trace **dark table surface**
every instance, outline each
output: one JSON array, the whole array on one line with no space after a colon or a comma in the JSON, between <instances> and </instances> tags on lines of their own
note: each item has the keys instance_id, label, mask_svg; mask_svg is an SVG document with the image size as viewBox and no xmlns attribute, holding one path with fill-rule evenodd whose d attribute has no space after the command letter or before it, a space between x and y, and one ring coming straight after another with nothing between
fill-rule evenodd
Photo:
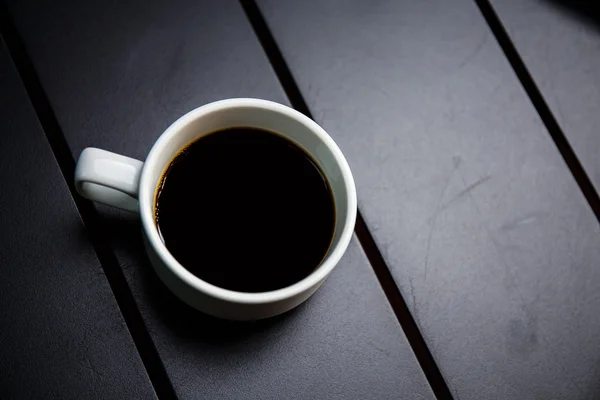
<instances>
[{"instance_id":1,"label":"dark table surface","mask_svg":"<svg viewBox=\"0 0 600 400\"><path fill-rule=\"evenodd\" d=\"M5 0L0 9L0 179L0 236L0 399L39 398L82 399L92 398L373 399L595 399L600 397L600 214L595 187L600 186L600 78L600 14L594 9L549 0L365 1L195 1L94 1ZM145 257L137 215L93 204L76 196L72 183L75 161L83 148L93 146L143 159L156 139L179 115L208 102L229 97L259 97L290 105L311 116L331 134L348 158L357 184L360 214L355 237L339 266L317 294L293 312L266 321L238 324L211 319L181 303L158 280Z\"/></svg>"}]
</instances>

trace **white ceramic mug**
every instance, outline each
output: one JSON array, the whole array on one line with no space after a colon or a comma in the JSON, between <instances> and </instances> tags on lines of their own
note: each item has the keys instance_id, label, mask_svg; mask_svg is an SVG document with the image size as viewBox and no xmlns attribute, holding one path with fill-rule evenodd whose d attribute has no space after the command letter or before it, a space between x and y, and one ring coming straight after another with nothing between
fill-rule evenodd
<instances>
[{"instance_id":1,"label":"white ceramic mug","mask_svg":"<svg viewBox=\"0 0 600 400\"><path fill-rule=\"evenodd\" d=\"M181 300L204 313L231 320L251 320L271 317L287 311L302 303L316 291L336 266L349 244L355 223L357 204L355 184L348 164L339 148L332 139L320 126L304 115L284 105L260 99L226 99L200 107L182 116L161 135L152 148L145 162L95 148L86 148L79 157L75 173L75 186L81 195L92 200L124 209L140 213L146 248L150 260L158 276ZM259 293L242 293L221 288L200 279L184 268L170 253L160 239L155 221L155 196L158 184L165 170L179 150L205 134L236 126L261 128L279 133L303 148L318 163L331 185L336 211L335 231L332 244L324 260L310 275L288 287L272 291ZM236 244L233 240L230 246L234 252Z\"/></svg>"}]
</instances>

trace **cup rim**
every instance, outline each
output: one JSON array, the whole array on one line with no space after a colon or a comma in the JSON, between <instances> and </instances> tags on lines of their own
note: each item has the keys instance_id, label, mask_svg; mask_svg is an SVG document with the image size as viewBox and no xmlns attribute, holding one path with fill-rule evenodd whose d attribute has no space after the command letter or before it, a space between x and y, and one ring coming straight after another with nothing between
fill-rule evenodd
<instances>
[{"instance_id":1,"label":"cup rim","mask_svg":"<svg viewBox=\"0 0 600 400\"><path fill-rule=\"evenodd\" d=\"M293 297L310 289L325 279L338 263L345 251L352 237L357 213L357 200L355 184L350 168L340 149L330 136L315 122L303 114L289 107L272 101L250 98L231 98L210 103L199 107L183 115L168 127L154 144L145 161L140 180L139 200L142 225L149 242L164 265L182 281L189 286L206 295L234 303L253 304L270 303ZM342 231L338 242L329 252L327 258L311 274L289 286L272 291L253 293L235 291L219 287L205 281L192 274L175 259L160 239L154 220L154 200L155 186L152 182L148 166L155 163L167 143L173 139L184 126L205 115L224 109L240 107L250 107L274 111L296 120L317 135L330 151L339 167L342 174L348 210L344 218Z\"/></svg>"}]
</instances>

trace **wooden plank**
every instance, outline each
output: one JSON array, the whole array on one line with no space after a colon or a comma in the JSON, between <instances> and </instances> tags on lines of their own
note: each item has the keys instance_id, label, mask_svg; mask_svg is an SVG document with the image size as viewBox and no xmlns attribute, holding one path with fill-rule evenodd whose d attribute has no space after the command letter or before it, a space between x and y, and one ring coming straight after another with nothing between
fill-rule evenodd
<instances>
[{"instance_id":1,"label":"wooden plank","mask_svg":"<svg viewBox=\"0 0 600 400\"><path fill-rule=\"evenodd\" d=\"M457 399L522 398L597 398L600 339L595 333L600 329L600 270L600 227L475 4L470 1L321 1L285 2L262 0L258 3L316 120L334 136L349 159L358 187L359 207L441 371Z\"/></svg>"},{"instance_id":2,"label":"wooden plank","mask_svg":"<svg viewBox=\"0 0 600 400\"><path fill-rule=\"evenodd\" d=\"M400 393L403 399L430 399L434 398L383 295L357 242L353 240L341 263L319 292L299 308L281 317L249 324L221 323L203 316L180 302L169 292L148 268L136 267L126 268L130 283L135 293L179 397L195 399L199 392L208 398L246 399L251 398L295 399L324 398L342 399L355 398L397 399Z\"/></svg>"},{"instance_id":3,"label":"wooden plank","mask_svg":"<svg viewBox=\"0 0 600 400\"><path fill-rule=\"evenodd\" d=\"M45 398L76 399L125 398L152 399L155 395L144 368L79 216L64 180L2 41L0 40L0 161L0 227L0 268L2 272L0 287L0 390L2 399Z\"/></svg>"},{"instance_id":4,"label":"wooden plank","mask_svg":"<svg viewBox=\"0 0 600 400\"><path fill-rule=\"evenodd\" d=\"M90 144L143 159L161 131L184 112L212 100L237 96L261 97L286 103L285 96L238 2L183 1L176 6L166 2L129 1L73 3L59 10L50 2L11 2L10 9L74 155ZM397 398L399 392L411 399L432 398L432 394L406 339L390 308L360 247L354 241L339 268L318 294L300 309L279 319L250 325L230 325L207 319L178 301L158 282L144 254L138 219L134 216L98 207L104 222L104 231L124 270L176 394L183 399L202 397L213 398L349 398L358 397Z\"/></svg>"},{"instance_id":5,"label":"wooden plank","mask_svg":"<svg viewBox=\"0 0 600 400\"><path fill-rule=\"evenodd\" d=\"M545 1L492 0L492 4L555 117L563 130L595 187L596 191L600 190L600 118L598 111L600 104L600 77L597 72L600 68L600 54L597 50L600 40L599 19L600 15L597 3L577 1L573 2L556 0Z\"/></svg>"}]
</instances>

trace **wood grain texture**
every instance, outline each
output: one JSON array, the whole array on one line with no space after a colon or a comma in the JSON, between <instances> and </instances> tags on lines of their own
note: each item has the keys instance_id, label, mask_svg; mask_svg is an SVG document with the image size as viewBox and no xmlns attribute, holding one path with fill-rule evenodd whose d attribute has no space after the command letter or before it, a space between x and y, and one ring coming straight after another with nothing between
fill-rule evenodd
<instances>
[{"instance_id":1,"label":"wood grain texture","mask_svg":"<svg viewBox=\"0 0 600 400\"><path fill-rule=\"evenodd\" d=\"M545 0L530 1L508 0L491 0L492 4L553 113L578 156L597 191L600 190L600 117L598 110L600 103L600 59L598 48L600 44L600 9L595 2L587 1Z\"/></svg>"},{"instance_id":2,"label":"wood grain texture","mask_svg":"<svg viewBox=\"0 0 600 400\"><path fill-rule=\"evenodd\" d=\"M0 40L0 175L2 186L0 193L0 262L2 276L0 286L0 398L5 399L44 398L77 399L110 399L117 398L148 399L155 398L152 387L84 228L64 180L2 41Z\"/></svg>"},{"instance_id":3,"label":"wood grain texture","mask_svg":"<svg viewBox=\"0 0 600 400\"><path fill-rule=\"evenodd\" d=\"M478 10L471 1L322 1L286 2L262 0L258 3L316 120L335 138L348 158L358 185L359 205L367 223L442 372L457 399L502 398L598 398L597 377L600 372L600 340L595 333L599 329L600 285L600 227Z\"/></svg>"},{"instance_id":4,"label":"wood grain texture","mask_svg":"<svg viewBox=\"0 0 600 400\"><path fill-rule=\"evenodd\" d=\"M238 2L182 1L175 6L169 2L95 2L86 5L75 2L57 9L51 1L14 1L9 7L74 155L91 145L143 158L164 128L186 111L210 101L233 96L259 97L287 103L284 94ZM144 253L137 216L99 207L105 234L121 263L172 384L179 398L281 398L298 399L319 398L336 399L377 397L385 398L432 399L432 393L360 247L354 241L337 270L315 297L299 309L277 319L255 324L228 324L209 319L179 302L162 285L152 271Z\"/></svg>"}]
</instances>

